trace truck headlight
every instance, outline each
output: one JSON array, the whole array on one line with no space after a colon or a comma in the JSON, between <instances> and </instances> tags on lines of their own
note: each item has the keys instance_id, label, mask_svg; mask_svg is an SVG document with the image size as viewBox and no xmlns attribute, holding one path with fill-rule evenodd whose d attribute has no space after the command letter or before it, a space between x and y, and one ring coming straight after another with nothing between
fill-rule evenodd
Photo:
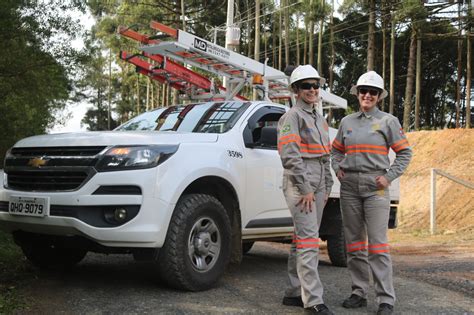
<instances>
[{"instance_id":1,"label":"truck headlight","mask_svg":"<svg viewBox=\"0 0 474 315\"><path fill-rule=\"evenodd\" d=\"M179 145L148 145L144 146L115 146L108 150L99 160L95 168L100 172L139 169L152 168L162 163L177 151Z\"/></svg>"}]
</instances>

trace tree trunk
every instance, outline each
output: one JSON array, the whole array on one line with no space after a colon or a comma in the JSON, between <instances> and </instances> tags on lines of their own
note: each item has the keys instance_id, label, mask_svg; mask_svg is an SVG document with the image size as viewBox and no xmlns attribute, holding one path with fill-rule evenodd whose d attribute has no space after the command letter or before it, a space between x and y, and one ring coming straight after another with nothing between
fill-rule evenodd
<instances>
[{"instance_id":1,"label":"tree trunk","mask_svg":"<svg viewBox=\"0 0 474 315\"><path fill-rule=\"evenodd\" d=\"M247 9L247 21L248 39L248 50L247 55L250 59L251 57L252 52L252 48L251 27L251 7L248 0L246 1Z\"/></svg>"},{"instance_id":2,"label":"tree trunk","mask_svg":"<svg viewBox=\"0 0 474 315\"><path fill-rule=\"evenodd\" d=\"M415 96L416 94L415 101L416 99L415 108L415 130L419 130L420 126L420 109L421 81L421 75L422 71L421 66L421 39L418 39L417 42L416 66L416 89Z\"/></svg>"},{"instance_id":3,"label":"tree trunk","mask_svg":"<svg viewBox=\"0 0 474 315\"><path fill-rule=\"evenodd\" d=\"M459 32L459 36L457 48L458 48L457 61L457 70L456 93L456 122L455 124L456 128L460 128L460 111L461 91L461 87L460 83L462 74L462 44L463 40L461 38L462 34L461 23L461 2L459 2L458 5L458 10Z\"/></svg>"},{"instance_id":4,"label":"tree trunk","mask_svg":"<svg viewBox=\"0 0 474 315\"><path fill-rule=\"evenodd\" d=\"M146 98L145 107L146 111L150 110L150 105L149 107L150 101L150 80L151 80L148 76L147 78L146 94Z\"/></svg>"},{"instance_id":5,"label":"tree trunk","mask_svg":"<svg viewBox=\"0 0 474 315\"><path fill-rule=\"evenodd\" d=\"M367 59L367 71L374 70L375 56L375 0L370 0L369 3L370 4L369 9L369 23L368 38Z\"/></svg>"},{"instance_id":6,"label":"tree trunk","mask_svg":"<svg viewBox=\"0 0 474 315\"><path fill-rule=\"evenodd\" d=\"M285 53L285 67L289 65L290 64L290 60L289 41L289 15L288 0L284 0L283 2L285 6L284 9L284 17L285 33L284 37Z\"/></svg>"},{"instance_id":7,"label":"tree trunk","mask_svg":"<svg viewBox=\"0 0 474 315\"><path fill-rule=\"evenodd\" d=\"M282 14L281 7L280 5L279 16L279 37L278 56L278 69L281 70L282 70Z\"/></svg>"},{"instance_id":8,"label":"tree trunk","mask_svg":"<svg viewBox=\"0 0 474 315\"><path fill-rule=\"evenodd\" d=\"M296 15L296 29L295 27L296 33L296 65L299 65L300 63L300 47L299 30L299 19L300 15L298 12Z\"/></svg>"},{"instance_id":9,"label":"tree trunk","mask_svg":"<svg viewBox=\"0 0 474 315\"><path fill-rule=\"evenodd\" d=\"M303 64L307 64L308 46L308 38L309 34L307 30L309 29L308 23L305 20L305 30L303 34L304 34L304 40L303 57Z\"/></svg>"},{"instance_id":10,"label":"tree trunk","mask_svg":"<svg viewBox=\"0 0 474 315\"><path fill-rule=\"evenodd\" d=\"M404 108L403 123L403 127L404 131L409 131L410 125L410 119L412 103L413 89L414 73L416 54L416 31L412 25L412 31L409 52L409 56L407 72L407 76L405 93Z\"/></svg>"},{"instance_id":11,"label":"tree trunk","mask_svg":"<svg viewBox=\"0 0 474 315\"><path fill-rule=\"evenodd\" d=\"M333 91L334 69L335 57L334 36L334 0L332 0L331 12L329 28L330 30L330 56L329 77L329 92ZM332 126L332 118L333 114L331 108L329 108L328 115L327 119L329 126Z\"/></svg>"},{"instance_id":12,"label":"tree trunk","mask_svg":"<svg viewBox=\"0 0 474 315\"><path fill-rule=\"evenodd\" d=\"M108 100L107 119L107 130L111 130L111 114L112 90L112 53L110 48L109 51L109 69L108 88Z\"/></svg>"},{"instance_id":13,"label":"tree trunk","mask_svg":"<svg viewBox=\"0 0 474 315\"><path fill-rule=\"evenodd\" d=\"M319 25L318 45L318 57L317 59L318 69L320 76L323 76L322 61L322 42L324 22L324 18L321 18ZM321 1L324 3L324 0Z\"/></svg>"},{"instance_id":14,"label":"tree trunk","mask_svg":"<svg viewBox=\"0 0 474 315\"><path fill-rule=\"evenodd\" d=\"M309 33L308 46L309 44L308 51L308 64L309 64L313 65L314 57L314 42L313 44L314 36L314 22L311 16L309 27ZM313 5L312 6L314 0L310 0L310 15L312 15Z\"/></svg>"},{"instance_id":15,"label":"tree trunk","mask_svg":"<svg viewBox=\"0 0 474 315\"><path fill-rule=\"evenodd\" d=\"M467 37L467 51L466 82L466 127L467 129L471 128L471 80L472 74L471 70L472 54L472 43L471 34L472 4L472 0L468 0L468 19L466 35Z\"/></svg>"},{"instance_id":16,"label":"tree trunk","mask_svg":"<svg viewBox=\"0 0 474 315\"><path fill-rule=\"evenodd\" d=\"M139 79L139 75L137 75L136 86L136 97L137 101L136 106L136 113L137 115L140 114L140 96Z\"/></svg>"},{"instance_id":17,"label":"tree trunk","mask_svg":"<svg viewBox=\"0 0 474 315\"><path fill-rule=\"evenodd\" d=\"M381 2L383 6L382 9L382 76L384 80L385 84L387 82L386 77L387 79L386 73L387 75L387 31L389 24L389 16L390 12L389 9L389 5L390 5L388 0L385 0ZM382 111L386 111L385 106L386 108L386 99L381 100L381 109Z\"/></svg>"},{"instance_id":18,"label":"tree trunk","mask_svg":"<svg viewBox=\"0 0 474 315\"><path fill-rule=\"evenodd\" d=\"M390 85L389 106L389 113L392 114L394 113L395 94L394 89L395 67L395 20L394 16L396 12L392 11L391 16L391 31L390 52Z\"/></svg>"},{"instance_id":19,"label":"tree trunk","mask_svg":"<svg viewBox=\"0 0 474 315\"><path fill-rule=\"evenodd\" d=\"M277 68L277 59L276 52L277 52L276 48L277 44L276 39L276 32L275 23L272 23L272 67ZM274 22L275 20L275 16L273 20Z\"/></svg>"}]
</instances>

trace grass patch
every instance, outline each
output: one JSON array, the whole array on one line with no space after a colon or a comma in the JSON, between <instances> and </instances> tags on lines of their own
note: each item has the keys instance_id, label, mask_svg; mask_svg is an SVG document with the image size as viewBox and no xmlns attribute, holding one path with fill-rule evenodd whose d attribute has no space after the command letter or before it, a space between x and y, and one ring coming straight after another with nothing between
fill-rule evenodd
<instances>
[{"instance_id":1,"label":"grass patch","mask_svg":"<svg viewBox=\"0 0 474 315\"><path fill-rule=\"evenodd\" d=\"M0 230L0 314L6 314L15 313L25 308L26 304L24 300L18 292L18 287L21 283L23 281L31 278L32 274L19 247L14 243L10 235Z\"/></svg>"}]
</instances>

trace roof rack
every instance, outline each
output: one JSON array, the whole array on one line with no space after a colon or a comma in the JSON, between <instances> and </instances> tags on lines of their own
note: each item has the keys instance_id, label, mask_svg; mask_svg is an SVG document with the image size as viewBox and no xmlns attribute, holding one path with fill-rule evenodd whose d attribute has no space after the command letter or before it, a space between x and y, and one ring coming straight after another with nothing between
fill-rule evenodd
<instances>
[{"instance_id":1,"label":"roof rack","mask_svg":"<svg viewBox=\"0 0 474 315\"><path fill-rule=\"evenodd\" d=\"M157 36L150 36L144 35L123 26L118 29L118 34L140 41L142 54L138 55L131 55L121 51L120 58L137 66L137 71L161 82L168 82L175 88L186 93L193 99L246 99L238 94L244 86L251 86L257 89L262 99L289 99L293 96L289 89L289 78L285 73L267 65L223 47L184 31L171 28L153 20L149 27L161 33ZM347 100L321 89L320 94L324 107L347 108ZM228 78L231 88L227 90L221 86L214 87L213 81L177 62L195 67L217 76ZM156 64L148 63L144 58L152 59ZM167 37L167 41L162 41L157 38Z\"/></svg>"}]
</instances>

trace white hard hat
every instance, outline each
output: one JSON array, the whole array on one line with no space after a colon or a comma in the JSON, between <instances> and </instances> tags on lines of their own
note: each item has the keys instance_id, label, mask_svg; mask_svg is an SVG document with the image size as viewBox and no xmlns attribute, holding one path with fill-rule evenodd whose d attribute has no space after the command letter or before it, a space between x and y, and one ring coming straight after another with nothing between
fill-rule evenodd
<instances>
[{"instance_id":1,"label":"white hard hat","mask_svg":"<svg viewBox=\"0 0 474 315\"><path fill-rule=\"evenodd\" d=\"M369 72L362 74L359 78L356 85L352 87L350 91L352 95L357 95L358 91L357 92L358 87L362 86L366 86L378 88L378 89L382 90L382 92L380 96L380 100L381 99L385 98L388 94L388 93L384 88L384 81L382 77L374 71L369 71Z\"/></svg>"},{"instance_id":2,"label":"white hard hat","mask_svg":"<svg viewBox=\"0 0 474 315\"><path fill-rule=\"evenodd\" d=\"M319 80L319 81L322 86L325 82L325 79L320 77L320 76L318 72L315 68L308 64L309 65L301 65L295 68L291 74L290 79L290 85L293 85L295 82L306 79L315 79Z\"/></svg>"}]
</instances>

